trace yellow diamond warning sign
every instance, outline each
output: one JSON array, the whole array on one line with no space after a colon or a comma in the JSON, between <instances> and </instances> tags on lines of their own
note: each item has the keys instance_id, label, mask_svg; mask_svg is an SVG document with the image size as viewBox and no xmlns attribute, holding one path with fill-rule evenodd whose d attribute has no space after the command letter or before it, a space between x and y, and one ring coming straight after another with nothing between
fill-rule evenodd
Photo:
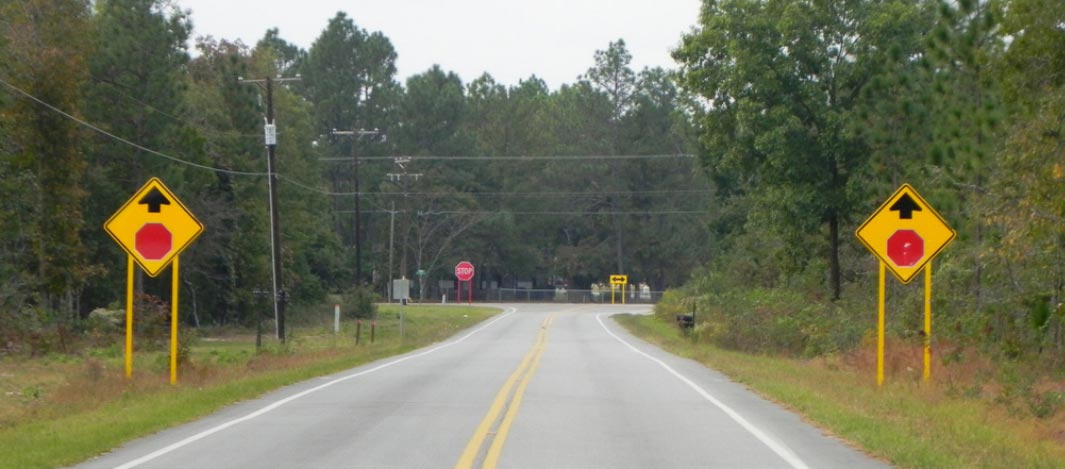
<instances>
[{"instance_id":1,"label":"yellow diamond warning sign","mask_svg":"<svg viewBox=\"0 0 1065 469\"><path fill-rule=\"evenodd\" d=\"M856 232L857 237L875 256L885 263L889 270L903 283L909 283L922 268L942 251L956 236L956 232L950 228L938 213L908 184L904 184L861 225Z\"/></svg>"},{"instance_id":2,"label":"yellow diamond warning sign","mask_svg":"<svg viewBox=\"0 0 1065 469\"><path fill-rule=\"evenodd\" d=\"M155 277L178 255L202 233L204 227L164 184L157 178L152 178L125 203L104 225L105 230L141 267L150 276Z\"/></svg>"}]
</instances>

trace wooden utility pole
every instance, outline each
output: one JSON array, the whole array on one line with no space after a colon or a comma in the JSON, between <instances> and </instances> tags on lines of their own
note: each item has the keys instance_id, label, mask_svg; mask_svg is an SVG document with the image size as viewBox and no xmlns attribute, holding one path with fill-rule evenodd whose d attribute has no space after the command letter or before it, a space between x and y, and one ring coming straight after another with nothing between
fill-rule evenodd
<instances>
[{"instance_id":1,"label":"wooden utility pole","mask_svg":"<svg viewBox=\"0 0 1065 469\"><path fill-rule=\"evenodd\" d=\"M349 131L343 131L333 130L333 135L347 135L353 137L351 144L351 156L354 169L355 214L354 221L354 236L356 264L355 279L357 287L363 285L361 246L361 209L360 202L361 196L359 182L359 164L357 148L358 140L365 135L376 135L379 133L378 129L368 130L354 128Z\"/></svg>"},{"instance_id":2,"label":"wooden utility pole","mask_svg":"<svg viewBox=\"0 0 1065 469\"><path fill-rule=\"evenodd\" d=\"M283 285L280 231L279 203L277 192L278 178L277 174L276 149L277 143L273 99L273 83L278 82L297 81L301 78L273 78L267 77L263 79L251 80L241 80L242 83L254 83L264 86L266 94L266 121L264 127L264 134L267 151L270 220L271 230L272 282L273 305L275 316L277 338L281 343L285 343L285 308L288 297Z\"/></svg>"}]
</instances>

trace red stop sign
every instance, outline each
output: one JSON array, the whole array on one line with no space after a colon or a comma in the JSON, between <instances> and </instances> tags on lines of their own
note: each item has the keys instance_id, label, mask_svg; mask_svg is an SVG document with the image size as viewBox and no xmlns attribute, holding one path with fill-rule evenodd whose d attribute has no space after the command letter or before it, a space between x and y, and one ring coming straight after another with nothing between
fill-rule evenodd
<instances>
[{"instance_id":1,"label":"red stop sign","mask_svg":"<svg viewBox=\"0 0 1065 469\"><path fill-rule=\"evenodd\" d=\"M459 281L470 281L474 276L475 271L474 267L469 261L463 261L458 263L455 267L455 275Z\"/></svg>"},{"instance_id":2,"label":"red stop sign","mask_svg":"<svg viewBox=\"0 0 1065 469\"><path fill-rule=\"evenodd\" d=\"M151 260L162 260L172 249L172 237L171 233L163 224L157 223L146 223L137 232L135 236L135 249L144 259Z\"/></svg>"},{"instance_id":3,"label":"red stop sign","mask_svg":"<svg viewBox=\"0 0 1065 469\"><path fill-rule=\"evenodd\" d=\"M907 230L897 230L887 241L887 255L898 267L914 267L924 256L924 241L915 231L906 229Z\"/></svg>"}]
</instances>

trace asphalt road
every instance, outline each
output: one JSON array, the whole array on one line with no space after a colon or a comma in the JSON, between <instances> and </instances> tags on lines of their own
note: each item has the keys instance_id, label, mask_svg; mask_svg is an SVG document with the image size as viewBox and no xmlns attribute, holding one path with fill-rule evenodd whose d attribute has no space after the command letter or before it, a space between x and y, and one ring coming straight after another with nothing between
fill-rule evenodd
<instances>
[{"instance_id":1,"label":"asphalt road","mask_svg":"<svg viewBox=\"0 0 1065 469\"><path fill-rule=\"evenodd\" d=\"M718 467L733 468L845 468L886 467L803 422L798 416L762 399L719 374L691 361L672 356L628 334L608 317L619 312L647 312L647 306L501 305L507 312L447 341L415 352L295 385L229 408L201 420L137 440L77 467L88 468L331 468L392 467L615 468Z\"/></svg>"}]
</instances>

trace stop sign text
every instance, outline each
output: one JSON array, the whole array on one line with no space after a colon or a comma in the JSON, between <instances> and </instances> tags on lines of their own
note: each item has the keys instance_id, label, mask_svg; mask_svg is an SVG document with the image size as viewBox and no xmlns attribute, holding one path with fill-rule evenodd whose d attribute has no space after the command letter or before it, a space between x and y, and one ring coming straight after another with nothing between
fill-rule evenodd
<instances>
[{"instance_id":1,"label":"stop sign text","mask_svg":"<svg viewBox=\"0 0 1065 469\"><path fill-rule=\"evenodd\" d=\"M475 273L474 267L469 261L463 261L458 263L455 267L455 274L458 280L465 282L466 281L470 281L473 277Z\"/></svg>"}]
</instances>

